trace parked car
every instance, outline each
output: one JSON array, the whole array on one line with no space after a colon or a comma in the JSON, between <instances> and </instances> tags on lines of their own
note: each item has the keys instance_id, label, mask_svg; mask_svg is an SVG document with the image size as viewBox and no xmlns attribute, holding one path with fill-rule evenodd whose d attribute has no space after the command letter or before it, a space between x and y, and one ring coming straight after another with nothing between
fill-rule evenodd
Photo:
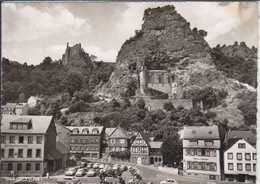
<instances>
[{"instance_id":1,"label":"parked car","mask_svg":"<svg viewBox=\"0 0 260 184\"><path fill-rule=\"evenodd\" d=\"M94 177L96 174L96 172L92 169L88 171L87 174L88 177Z\"/></svg>"},{"instance_id":2,"label":"parked car","mask_svg":"<svg viewBox=\"0 0 260 184\"><path fill-rule=\"evenodd\" d=\"M77 171L77 169L75 168L70 168L65 172L65 176L74 176Z\"/></svg>"},{"instance_id":3,"label":"parked car","mask_svg":"<svg viewBox=\"0 0 260 184\"><path fill-rule=\"evenodd\" d=\"M86 167L86 162L81 162L80 164L80 168L82 168Z\"/></svg>"},{"instance_id":4,"label":"parked car","mask_svg":"<svg viewBox=\"0 0 260 184\"><path fill-rule=\"evenodd\" d=\"M110 165L106 164L104 168L104 169L109 170L111 168Z\"/></svg>"},{"instance_id":5,"label":"parked car","mask_svg":"<svg viewBox=\"0 0 260 184\"><path fill-rule=\"evenodd\" d=\"M85 170L83 169L78 169L78 170L75 175L76 177L80 177L85 175Z\"/></svg>"},{"instance_id":6,"label":"parked car","mask_svg":"<svg viewBox=\"0 0 260 184\"><path fill-rule=\"evenodd\" d=\"M99 167L99 169L104 169L105 167L105 165L104 164L100 164Z\"/></svg>"},{"instance_id":7,"label":"parked car","mask_svg":"<svg viewBox=\"0 0 260 184\"><path fill-rule=\"evenodd\" d=\"M68 176L67 177L61 178L59 178L56 182L56 184L80 184L80 180L78 179L73 178L75 177Z\"/></svg>"},{"instance_id":8,"label":"parked car","mask_svg":"<svg viewBox=\"0 0 260 184\"><path fill-rule=\"evenodd\" d=\"M98 169L99 167L99 163L94 163L93 166L94 169Z\"/></svg>"},{"instance_id":9,"label":"parked car","mask_svg":"<svg viewBox=\"0 0 260 184\"><path fill-rule=\"evenodd\" d=\"M88 163L87 166L87 168L92 168L93 167L93 163Z\"/></svg>"},{"instance_id":10,"label":"parked car","mask_svg":"<svg viewBox=\"0 0 260 184\"><path fill-rule=\"evenodd\" d=\"M38 184L36 182L31 180L25 179L20 179L22 180L18 180L13 183L15 184Z\"/></svg>"},{"instance_id":11,"label":"parked car","mask_svg":"<svg viewBox=\"0 0 260 184\"><path fill-rule=\"evenodd\" d=\"M113 177L114 173L114 170L110 169L111 170L107 170L106 173L107 177Z\"/></svg>"},{"instance_id":12,"label":"parked car","mask_svg":"<svg viewBox=\"0 0 260 184\"><path fill-rule=\"evenodd\" d=\"M173 179L167 179L165 180L160 182L160 184L179 184Z\"/></svg>"}]
</instances>

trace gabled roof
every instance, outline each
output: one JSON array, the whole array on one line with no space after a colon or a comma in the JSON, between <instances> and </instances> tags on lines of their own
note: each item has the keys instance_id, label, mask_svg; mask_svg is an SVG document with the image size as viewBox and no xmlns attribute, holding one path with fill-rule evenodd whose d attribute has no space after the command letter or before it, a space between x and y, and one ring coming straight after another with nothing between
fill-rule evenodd
<instances>
[{"instance_id":1,"label":"gabled roof","mask_svg":"<svg viewBox=\"0 0 260 184\"><path fill-rule=\"evenodd\" d=\"M61 127L70 131L71 130L67 127L61 124L56 122L55 125L56 126L57 125Z\"/></svg>"},{"instance_id":2,"label":"gabled roof","mask_svg":"<svg viewBox=\"0 0 260 184\"><path fill-rule=\"evenodd\" d=\"M21 117L23 118L19 118L9 122L14 123L26 123L24 124L29 123L31 122L31 118L25 118Z\"/></svg>"},{"instance_id":3,"label":"gabled roof","mask_svg":"<svg viewBox=\"0 0 260 184\"><path fill-rule=\"evenodd\" d=\"M115 127L113 128L107 128L106 127L105 132L109 138L110 134L111 135L116 128Z\"/></svg>"},{"instance_id":4,"label":"gabled roof","mask_svg":"<svg viewBox=\"0 0 260 184\"><path fill-rule=\"evenodd\" d=\"M149 133L140 132L140 134L145 141L148 146L150 146L151 134Z\"/></svg>"},{"instance_id":5,"label":"gabled roof","mask_svg":"<svg viewBox=\"0 0 260 184\"><path fill-rule=\"evenodd\" d=\"M227 146L225 146L225 148L223 149L223 153L224 152L232 147L236 142L240 140L239 138L233 138L235 139L230 139L230 140Z\"/></svg>"},{"instance_id":6,"label":"gabled roof","mask_svg":"<svg viewBox=\"0 0 260 184\"><path fill-rule=\"evenodd\" d=\"M241 138L245 140L251 144L255 145L256 143L256 135L251 131L229 131L228 133L227 131L226 138L227 143L229 143L229 140L232 139L237 138Z\"/></svg>"},{"instance_id":7,"label":"gabled roof","mask_svg":"<svg viewBox=\"0 0 260 184\"><path fill-rule=\"evenodd\" d=\"M2 115L1 128L1 133L30 133L35 134L39 133L42 134L46 133L51 123L53 117L51 116L41 116L23 115ZM10 125L10 122L19 122L24 123L29 121L30 120L31 120L32 126L30 129L23 130L13 129L9 129Z\"/></svg>"},{"instance_id":8,"label":"gabled roof","mask_svg":"<svg viewBox=\"0 0 260 184\"><path fill-rule=\"evenodd\" d=\"M184 128L183 139L220 139L219 135L219 131L217 126L215 125L211 126L185 126Z\"/></svg>"},{"instance_id":9,"label":"gabled roof","mask_svg":"<svg viewBox=\"0 0 260 184\"><path fill-rule=\"evenodd\" d=\"M16 107L17 103L8 103L4 106L2 107L7 108L15 109L14 108Z\"/></svg>"},{"instance_id":10,"label":"gabled roof","mask_svg":"<svg viewBox=\"0 0 260 184\"><path fill-rule=\"evenodd\" d=\"M26 105L28 104L26 103L18 103L16 106L16 108L21 108L25 106Z\"/></svg>"},{"instance_id":11,"label":"gabled roof","mask_svg":"<svg viewBox=\"0 0 260 184\"><path fill-rule=\"evenodd\" d=\"M125 131L127 130L125 130L119 126L118 127L117 126L111 134L110 134L109 138L123 138L130 139L131 137L127 134L129 133ZM121 130L121 134L120 132Z\"/></svg>"}]
</instances>

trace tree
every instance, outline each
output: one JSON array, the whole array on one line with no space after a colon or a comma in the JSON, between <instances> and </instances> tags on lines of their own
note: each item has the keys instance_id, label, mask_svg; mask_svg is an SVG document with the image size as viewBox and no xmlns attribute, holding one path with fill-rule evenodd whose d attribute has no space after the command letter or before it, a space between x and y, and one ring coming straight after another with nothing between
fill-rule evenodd
<instances>
[{"instance_id":1,"label":"tree","mask_svg":"<svg viewBox=\"0 0 260 184\"><path fill-rule=\"evenodd\" d=\"M182 143L177 132L178 131L176 131L172 133L172 135L164 139L161 149L163 156L164 164L168 164L174 166L174 165L178 166L180 161L182 160L183 150Z\"/></svg>"},{"instance_id":2,"label":"tree","mask_svg":"<svg viewBox=\"0 0 260 184\"><path fill-rule=\"evenodd\" d=\"M171 102L167 102L165 103L164 103L163 107L166 111L170 111L174 109L174 107L172 103Z\"/></svg>"},{"instance_id":3,"label":"tree","mask_svg":"<svg viewBox=\"0 0 260 184\"><path fill-rule=\"evenodd\" d=\"M144 109L145 107L145 102L143 98L139 98L136 104L139 109Z\"/></svg>"}]
</instances>

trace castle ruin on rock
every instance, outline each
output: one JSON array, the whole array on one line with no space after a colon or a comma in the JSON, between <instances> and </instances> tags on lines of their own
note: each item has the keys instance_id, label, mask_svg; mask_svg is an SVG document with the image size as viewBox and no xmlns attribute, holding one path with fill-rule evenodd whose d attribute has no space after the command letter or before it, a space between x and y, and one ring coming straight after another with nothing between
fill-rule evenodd
<instances>
[{"instance_id":1,"label":"castle ruin on rock","mask_svg":"<svg viewBox=\"0 0 260 184\"><path fill-rule=\"evenodd\" d=\"M193 103L191 99L182 99L183 93L182 87L183 83L179 80L178 80L173 71L169 70L148 70L147 71L146 66L142 66L141 69L139 76L140 86L140 93L142 97L145 101L146 106L148 110L163 109L164 104L168 102L172 103L175 107L182 106L186 109L190 109L193 108Z\"/></svg>"}]
</instances>

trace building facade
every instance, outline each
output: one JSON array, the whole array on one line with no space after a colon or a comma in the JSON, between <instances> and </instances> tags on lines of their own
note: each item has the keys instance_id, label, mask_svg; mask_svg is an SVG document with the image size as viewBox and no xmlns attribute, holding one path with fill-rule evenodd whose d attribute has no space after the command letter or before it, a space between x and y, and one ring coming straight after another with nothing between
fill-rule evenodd
<instances>
[{"instance_id":1,"label":"building facade","mask_svg":"<svg viewBox=\"0 0 260 184\"><path fill-rule=\"evenodd\" d=\"M16 107L15 108L15 114L18 115L28 115L29 105L26 103L17 103Z\"/></svg>"},{"instance_id":2,"label":"building facade","mask_svg":"<svg viewBox=\"0 0 260 184\"><path fill-rule=\"evenodd\" d=\"M102 138L104 134L104 130L102 126L97 127L93 126L66 126L70 131L70 154L72 159L77 158L77 155L80 155L81 159L98 159L101 157L102 143Z\"/></svg>"},{"instance_id":3,"label":"building facade","mask_svg":"<svg viewBox=\"0 0 260 184\"><path fill-rule=\"evenodd\" d=\"M131 137L129 136L128 132L119 126L115 128L108 138L107 142L108 148L108 152L114 152L127 151L129 149Z\"/></svg>"},{"instance_id":4,"label":"building facade","mask_svg":"<svg viewBox=\"0 0 260 184\"><path fill-rule=\"evenodd\" d=\"M183 167L184 175L192 175L197 176L203 178L214 180L221 180L220 167L220 144L219 131L217 126L192 126L190 127L184 127L183 136Z\"/></svg>"},{"instance_id":5,"label":"building facade","mask_svg":"<svg viewBox=\"0 0 260 184\"><path fill-rule=\"evenodd\" d=\"M140 132L142 133L138 133L136 137L131 145L130 150L130 162L136 164L148 165L152 164L157 165L162 165L163 163L162 155L160 150L162 142L154 142L153 139L150 134L144 133Z\"/></svg>"},{"instance_id":6,"label":"building facade","mask_svg":"<svg viewBox=\"0 0 260 184\"><path fill-rule=\"evenodd\" d=\"M15 113L15 111L16 103L8 103L4 106L2 106L2 114L10 115L14 115Z\"/></svg>"},{"instance_id":7,"label":"building facade","mask_svg":"<svg viewBox=\"0 0 260 184\"><path fill-rule=\"evenodd\" d=\"M226 180L228 180L242 182L246 181L251 180L255 181L256 177L256 169L257 157L256 148L250 144L250 143L243 139L239 138L234 138L236 139L230 139L228 144L227 145L224 149L223 153L224 165L224 172Z\"/></svg>"},{"instance_id":8,"label":"building facade","mask_svg":"<svg viewBox=\"0 0 260 184\"><path fill-rule=\"evenodd\" d=\"M3 115L2 119L1 132L1 175L4 176L12 176L42 176L49 172L59 169L59 164L61 157L57 152L56 147L56 131L52 116L29 116L7 115Z\"/></svg>"}]
</instances>

